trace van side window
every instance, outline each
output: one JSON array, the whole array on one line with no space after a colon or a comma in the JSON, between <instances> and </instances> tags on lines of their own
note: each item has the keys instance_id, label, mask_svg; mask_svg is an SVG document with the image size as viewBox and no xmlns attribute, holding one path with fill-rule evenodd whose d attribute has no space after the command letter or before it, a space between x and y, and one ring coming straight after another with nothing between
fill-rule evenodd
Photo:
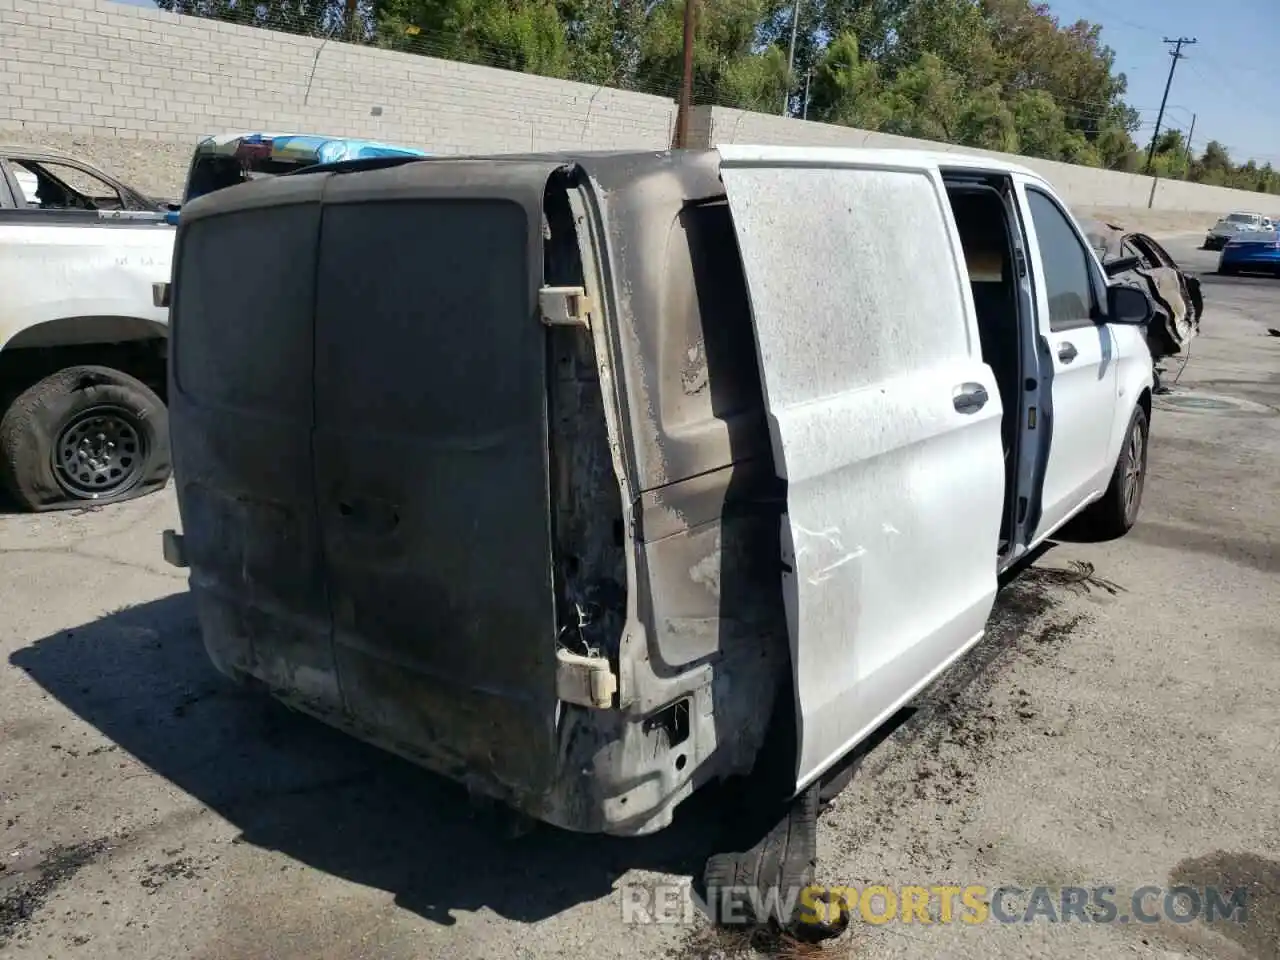
<instances>
[{"instance_id":1,"label":"van side window","mask_svg":"<svg viewBox=\"0 0 1280 960\"><path fill-rule=\"evenodd\" d=\"M1040 249L1050 316L1050 329L1055 332L1093 324L1096 312L1095 292L1087 250L1074 228L1054 201L1040 191L1028 188L1027 197Z\"/></svg>"}]
</instances>

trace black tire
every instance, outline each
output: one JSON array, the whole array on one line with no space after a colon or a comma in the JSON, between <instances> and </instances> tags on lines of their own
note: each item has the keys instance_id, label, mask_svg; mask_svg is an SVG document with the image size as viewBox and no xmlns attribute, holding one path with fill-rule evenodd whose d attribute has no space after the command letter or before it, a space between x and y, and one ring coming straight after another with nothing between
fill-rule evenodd
<instances>
[{"instance_id":1,"label":"black tire","mask_svg":"<svg viewBox=\"0 0 1280 960\"><path fill-rule=\"evenodd\" d=\"M143 383L113 368L86 365L65 368L32 385L12 402L0 421L0 481L21 508L34 512L74 508L133 499L164 488L171 470L167 409L157 395Z\"/></svg>"},{"instance_id":2,"label":"black tire","mask_svg":"<svg viewBox=\"0 0 1280 960\"><path fill-rule=\"evenodd\" d=\"M1102 498L1090 506L1083 517L1091 533L1098 539L1116 539L1127 533L1136 523L1145 483L1149 434L1149 422L1144 409L1139 405L1134 410L1108 487Z\"/></svg>"},{"instance_id":3,"label":"black tire","mask_svg":"<svg viewBox=\"0 0 1280 960\"><path fill-rule=\"evenodd\" d=\"M822 786L816 782L793 799L796 763L796 735L794 695L788 665L773 702L768 730L750 775L725 785L730 804L713 849L719 851L708 857L700 881L712 921L723 926L741 925L788 929L799 938L819 941L839 934L849 922L845 916L841 925L796 921L826 918L805 917L807 906L799 901L799 893L815 881L817 855L817 822L822 802ZM774 914L757 915L756 905L772 909Z\"/></svg>"},{"instance_id":4,"label":"black tire","mask_svg":"<svg viewBox=\"0 0 1280 960\"><path fill-rule=\"evenodd\" d=\"M708 858L704 872L705 893L714 917L722 924L736 921L762 925L767 924L790 928L801 910L797 893L814 882L817 856L817 822L820 790L816 785L807 789L787 807L766 834L748 849L715 854ZM792 915L759 916L754 906L778 904L779 912L790 903Z\"/></svg>"}]
</instances>

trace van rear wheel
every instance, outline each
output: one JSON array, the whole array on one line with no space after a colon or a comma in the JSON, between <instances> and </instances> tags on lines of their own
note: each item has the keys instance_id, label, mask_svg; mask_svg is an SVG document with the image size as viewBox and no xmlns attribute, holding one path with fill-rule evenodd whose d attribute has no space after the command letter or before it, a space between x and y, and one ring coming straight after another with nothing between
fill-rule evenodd
<instances>
[{"instance_id":1,"label":"van rear wheel","mask_svg":"<svg viewBox=\"0 0 1280 960\"><path fill-rule=\"evenodd\" d=\"M106 367L85 365L65 368L41 380L17 396L0 421L0 480L19 506L30 512L63 509L128 500L162 488L170 475L170 460L167 409L157 395L143 383L120 371Z\"/></svg>"}]
</instances>

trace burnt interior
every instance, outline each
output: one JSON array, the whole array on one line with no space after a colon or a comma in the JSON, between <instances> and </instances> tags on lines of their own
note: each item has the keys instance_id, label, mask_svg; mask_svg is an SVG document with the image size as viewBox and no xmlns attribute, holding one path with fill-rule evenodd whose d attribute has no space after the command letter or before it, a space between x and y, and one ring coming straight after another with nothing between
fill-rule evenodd
<instances>
[{"instance_id":1,"label":"burnt interior","mask_svg":"<svg viewBox=\"0 0 1280 960\"><path fill-rule=\"evenodd\" d=\"M599 344L585 326L552 326L547 329L551 508L559 646L577 653L607 656L617 669L628 604L626 550L636 550L637 606L647 649L628 663L629 697L617 715L561 704L560 738L566 785L583 769L595 769L596 778L573 789L616 803L615 824L630 818L629 793L657 780L659 797L678 798L694 782L748 773L756 763L781 691L791 687L782 585L780 520L786 491L774 465L747 290L729 206L709 168L678 171L685 180L630 177L620 187L603 182L616 218L609 251L618 315L594 311L598 337L608 323L620 343ZM577 221L569 197L594 191L580 165L553 175L544 194L544 285L587 286L603 308L615 302L584 282L584 252L593 240ZM606 423L596 347L609 351L625 442L638 451L637 491L626 520ZM784 725L774 762L794 782L794 727ZM644 802L633 813L638 825L662 813Z\"/></svg>"},{"instance_id":2,"label":"burnt interior","mask_svg":"<svg viewBox=\"0 0 1280 960\"><path fill-rule=\"evenodd\" d=\"M610 448L592 331L582 326L551 326L548 338L550 480L559 646L581 655L606 656L616 664L619 641L626 616L626 579L621 495ZM582 286L584 282L577 230L567 191L572 188L572 172L566 171L553 176L547 186L544 207L544 282L551 286Z\"/></svg>"}]
</instances>

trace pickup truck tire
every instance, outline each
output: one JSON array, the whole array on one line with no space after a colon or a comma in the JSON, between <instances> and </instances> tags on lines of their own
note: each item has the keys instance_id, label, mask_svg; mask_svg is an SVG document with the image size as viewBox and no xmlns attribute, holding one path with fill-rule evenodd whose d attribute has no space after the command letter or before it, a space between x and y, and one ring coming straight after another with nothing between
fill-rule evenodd
<instances>
[{"instance_id":1,"label":"pickup truck tire","mask_svg":"<svg viewBox=\"0 0 1280 960\"><path fill-rule=\"evenodd\" d=\"M143 383L120 371L108 367L83 365L65 368L41 380L17 396L0 420L0 481L22 509L35 512L73 508L132 499L163 488L171 472L167 409L157 395Z\"/></svg>"},{"instance_id":2,"label":"pickup truck tire","mask_svg":"<svg viewBox=\"0 0 1280 960\"><path fill-rule=\"evenodd\" d=\"M1133 412L1110 483L1104 495L1087 510L1083 517L1091 533L1098 539L1115 539L1127 533L1136 523L1145 482L1149 433L1149 423L1144 409L1139 404Z\"/></svg>"}]
</instances>

